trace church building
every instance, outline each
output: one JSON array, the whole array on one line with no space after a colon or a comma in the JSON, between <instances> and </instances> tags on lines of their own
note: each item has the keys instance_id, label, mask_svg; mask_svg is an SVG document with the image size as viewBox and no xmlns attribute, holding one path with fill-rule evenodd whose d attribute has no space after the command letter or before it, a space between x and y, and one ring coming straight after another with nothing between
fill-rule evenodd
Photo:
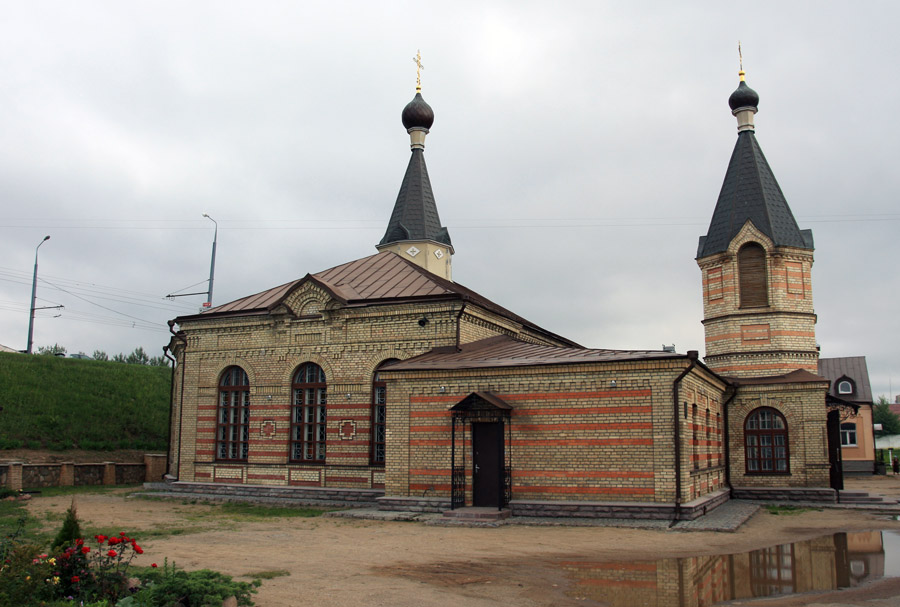
<instances>
[{"instance_id":1,"label":"church building","mask_svg":"<svg viewBox=\"0 0 900 607\"><path fill-rule=\"evenodd\" d=\"M691 352L590 349L541 327L454 281L451 268L454 245L440 220L425 161L425 139L435 119L419 88L401 116L411 141L411 157L383 238L376 253L171 322L170 350L176 358L168 474L174 488L209 494L288 498L307 503L377 504L380 509L440 512L481 505L518 515L691 519L735 496L834 501L836 485L830 454L826 401L829 382L818 375L811 277L814 244L809 230L800 230L755 138L753 119L759 100L741 74L740 85L728 102L738 121L738 138L706 236L701 237L696 259L702 273L706 359Z\"/></svg>"}]
</instances>

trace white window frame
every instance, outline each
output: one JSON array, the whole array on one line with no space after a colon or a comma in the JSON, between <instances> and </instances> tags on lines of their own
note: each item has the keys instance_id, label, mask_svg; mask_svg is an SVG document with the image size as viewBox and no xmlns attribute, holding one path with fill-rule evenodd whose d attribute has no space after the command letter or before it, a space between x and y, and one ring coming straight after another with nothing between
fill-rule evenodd
<instances>
[{"instance_id":1,"label":"white window frame","mask_svg":"<svg viewBox=\"0 0 900 607\"><path fill-rule=\"evenodd\" d=\"M849 422L845 422L840 425L841 443L841 447L854 447L858 446L857 437L857 427L856 423ZM850 441L852 437L852 443Z\"/></svg>"}]
</instances>

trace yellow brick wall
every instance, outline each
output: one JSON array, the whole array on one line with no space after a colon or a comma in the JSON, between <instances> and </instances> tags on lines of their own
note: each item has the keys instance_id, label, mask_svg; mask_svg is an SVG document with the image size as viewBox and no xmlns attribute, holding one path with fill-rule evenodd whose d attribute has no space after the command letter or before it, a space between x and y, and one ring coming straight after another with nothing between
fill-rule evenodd
<instances>
[{"instance_id":1,"label":"yellow brick wall","mask_svg":"<svg viewBox=\"0 0 900 607\"><path fill-rule=\"evenodd\" d=\"M672 360L423 372L384 372L388 387L388 459L386 471L386 493L390 496L450 496L451 444L451 415L448 409L475 391L492 391L511 405L511 438L504 438L510 456L512 472L512 499L671 502L675 500L674 408L673 381L688 365L686 358ZM695 498L691 466L692 448L705 464L698 474L697 489L705 495L721 487L724 481L723 446L720 439L721 427L695 439L679 407L682 448L682 502ZM725 384L697 368L682 383L686 400L700 399L714 413L719 413ZM465 453L467 465L467 503L471 503L471 432L467 429L463 437L457 436L457 463Z\"/></svg>"},{"instance_id":2,"label":"yellow brick wall","mask_svg":"<svg viewBox=\"0 0 900 607\"><path fill-rule=\"evenodd\" d=\"M412 304L351 309L329 309L329 299L315 288L306 288L287 299L285 312L272 315L189 321L179 328L186 332L187 347L176 347L178 365L173 416L174 437L180 437L180 450L175 454L180 480L258 484L368 488L383 485L383 466L370 466L371 386L374 371L383 360L410 358L436 347L455 344L459 303ZM321 365L327 378L327 464L289 463L292 378L297 368L306 361ZM246 370L250 380L250 434L248 462L217 461L214 453L218 383L223 370L235 364ZM300 319L287 312L292 307L305 313ZM182 397L180 373L185 374ZM418 323L423 317L430 321L423 326Z\"/></svg>"},{"instance_id":3,"label":"yellow brick wall","mask_svg":"<svg viewBox=\"0 0 900 607\"><path fill-rule=\"evenodd\" d=\"M817 356L815 330L816 318L813 307L811 276L813 257L812 251L790 247L775 247L771 240L748 223L730 244L726 252L698 260L703 280L704 321L706 348L705 362L713 370L726 376L743 377L775 376L801 368L817 374ZM747 308L740 307L737 253L742 246L751 242L761 244L767 253L768 306Z\"/></svg>"},{"instance_id":4,"label":"yellow brick wall","mask_svg":"<svg viewBox=\"0 0 900 607\"><path fill-rule=\"evenodd\" d=\"M829 487L829 464L827 454L826 413L824 400L828 385L827 381L797 384L775 384L740 386L729 407L729 428L731 460L731 484L736 487ZM783 415L787 424L790 472L786 474L770 474L748 473L746 467L744 437L744 425L748 416L759 407L771 407Z\"/></svg>"},{"instance_id":5,"label":"yellow brick wall","mask_svg":"<svg viewBox=\"0 0 900 607\"><path fill-rule=\"evenodd\" d=\"M461 302L415 303L340 309L322 289L308 282L287 297L283 305L268 315L190 320L179 327L185 334L186 344L176 338L171 341L177 360L172 419L171 473L186 481L361 488L381 488L384 484L384 467L370 465L372 380L375 369L386 359L407 359L437 347L457 344L457 335L469 341L506 333L528 342L552 343L551 339L489 311ZM306 361L320 365L326 374L328 395L326 465L289 461L292 392L291 385L295 370ZM215 451L218 384L223 371L234 364L246 370L250 383L250 434L248 462L217 461Z\"/></svg>"}]
</instances>

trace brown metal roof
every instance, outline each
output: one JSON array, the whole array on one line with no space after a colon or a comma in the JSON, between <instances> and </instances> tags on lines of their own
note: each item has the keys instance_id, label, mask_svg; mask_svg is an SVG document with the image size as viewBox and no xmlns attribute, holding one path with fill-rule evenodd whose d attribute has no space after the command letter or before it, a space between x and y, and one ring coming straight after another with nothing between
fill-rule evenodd
<instances>
[{"instance_id":1,"label":"brown metal roof","mask_svg":"<svg viewBox=\"0 0 900 607\"><path fill-rule=\"evenodd\" d=\"M471 369L478 368L570 364L653 359L684 358L686 355L660 351L637 351L548 346L521 342L507 336L497 336L463 345L458 349L452 346L436 348L429 352L412 358L383 366L384 371Z\"/></svg>"},{"instance_id":2,"label":"brown metal roof","mask_svg":"<svg viewBox=\"0 0 900 607\"><path fill-rule=\"evenodd\" d=\"M559 341L578 347L577 343L548 331L458 283L441 278L389 251L384 251L377 254L343 264L283 285L218 306L199 314L178 317L174 321L198 320L215 317L265 314L280 305L291 292L306 282L311 281L320 286L345 305L352 306L384 304L423 299L438 300L447 299L469 301L481 307Z\"/></svg>"},{"instance_id":3,"label":"brown metal roof","mask_svg":"<svg viewBox=\"0 0 900 607\"><path fill-rule=\"evenodd\" d=\"M724 378L732 383L738 385L780 384L795 383L802 383L823 382L828 380L825 378L802 369L799 369L783 375L762 377L739 378L729 377Z\"/></svg>"},{"instance_id":4,"label":"brown metal roof","mask_svg":"<svg viewBox=\"0 0 900 607\"><path fill-rule=\"evenodd\" d=\"M831 381L830 394L849 401L872 403L873 400L865 356L857 356L855 357L820 358L818 362L818 370L819 374ZM855 385L854 394L838 394L836 384L844 377L849 378Z\"/></svg>"}]
</instances>

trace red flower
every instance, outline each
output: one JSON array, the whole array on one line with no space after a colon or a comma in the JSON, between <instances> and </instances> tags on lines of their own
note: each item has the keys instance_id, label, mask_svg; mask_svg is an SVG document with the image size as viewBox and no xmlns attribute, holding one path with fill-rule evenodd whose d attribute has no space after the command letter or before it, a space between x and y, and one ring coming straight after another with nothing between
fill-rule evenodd
<instances>
[{"instance_id":1,"label":"red flower","mask_svg":"<svg viewBox=\"0 0 900 607\"><path fill-rule=\"evenodd\" d=\"M116 551L112 550L110 550L107 552L107 556L110 557L116 557L117 555Z\"/></svg>"},{"instance_id":2,"label":"red flower","mask_svg":"<svg viewBox=\"0 0 900 607\"><path fill-rule=\"evenodd\" d=\"M84 544L84 540L79 538L80 539L76 539L76 542L75 542L77 546L80 546Z\"/></svg>"},{"instance_id":3,"label":"red flower","mask_svg":"<svg viewBox=\"0 0 900 607\"><path fill-rule=\"evenodd\" d=\"M121 543L122 539L115 537L110 537L107 543L111 546L117 545L117 544Z\"/></svg>"},{"instance_id":4,"label":"red flower","mask_svg":"<svg viewBox=\"0 0 900 607\"><path fill-rule=\"evenodd\" d=\"M134 549L137 554L143 554L144 551L143 550L140 546L135 543L133 546Z\"/></svg>"},{"instance_id":5,"label":"red flower","mask_svg":"<svg viewBox=\"0 0 900 607\"><path fill-rule=\"evenodd\" d=\"M102 544L107 540L107 536L103 535L95 535L95 537L100 544Z\"/></svg>"},{"instance_id":6,"label":"red flower","mask_svg":"<svg viewBox=\"0 0 900 607\"><path fill-rule=\"evenodd\" d=\"M80 580L79 576L72 576L71 581L73 583L78 583Z\"/></svg>"},{"instance_id":7,"label":"red flower","mask_svg":"<svg viewBox=\"0 0 900 607\"><path fill-rule=\"evenodd\" d=\"M119 535L123 537L126 535L125 532L120 532Z\"/></svg>"},{"instance_id":8,"label":"red flower","mask_svg":"<svg viewBox=\"0 0 900 607\"><path fill-rule=\"evenodd\" d=\"M81 551L84 555L85 554L89 553L91 549L90 548L89 546L82 546Z\"/></svg>"},{"instance_id":9,"label":"red flower","mask_svg":"<svg viewBox=\"0 0 900 607\"><path fill-rule=\"evenodd\" d=\"M152 563L151 566L152 568L156 568L158 567L157 563Z\"/></svg>"}]
</instances>

